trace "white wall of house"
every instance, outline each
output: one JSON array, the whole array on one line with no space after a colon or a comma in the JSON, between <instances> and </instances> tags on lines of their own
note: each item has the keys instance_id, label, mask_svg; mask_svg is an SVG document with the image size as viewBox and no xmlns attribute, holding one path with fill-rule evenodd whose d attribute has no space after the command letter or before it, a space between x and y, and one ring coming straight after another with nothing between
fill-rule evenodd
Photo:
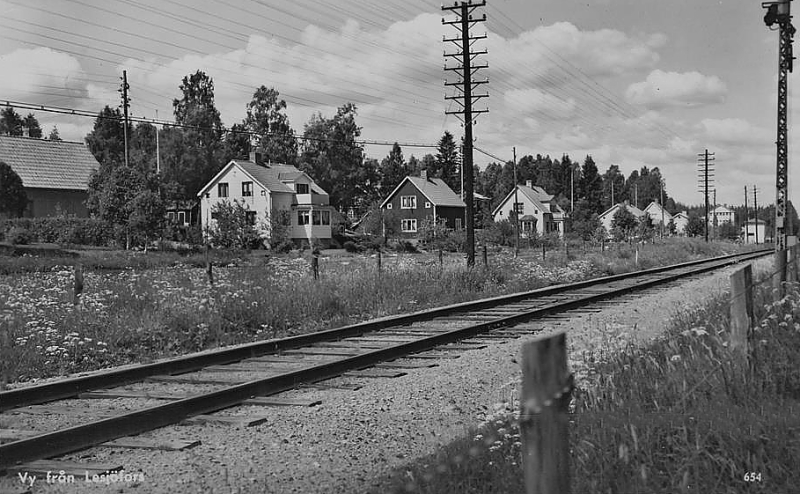
<instances>
[{"instance_id":1,"label":"white wall of house","mask_svg":"<svg viewBox=\"0 0 800 494\"><path fill-rule=\"evenodd\" d=\"M766 236L766 223L760 220L757 225L754 220L749 220L746 225L743 225L742 230L743 242L747 244L756 244L756 236L758 239L758 243L764 243Z\"/></svg>"},{"instance_id":2,"label":"white wall of house","mask_svg":"<svg viewBox=\"0 0 800 494\"><path fill-rule=\"evenodd\" d=\"M518 191L517 194L517 203L521 204L521 209L518 214L520 218L530 215L536 218L536 230L539 235L543 235L547 233L546 228L547 218L550 219L551 228L556 228L560 236L563 235L563 221L552 221L552 215L547 211L542 210L539 204L535 203L523 193ZM494 214L493 219L496 222L507 220L511 221L512 216L511 214L514 209L514 196L512 193L507 201L501 204ZM521 222L520 227L521 235L525 237L525 226Z\"/></svg>"},{"instance_id":3,"label":"white wall of house","mask_svg":"<svg viewBox=\"0 0 800 494\"><path fill-rule=\"evenodd\" d=\"M658 204L653 202L647 206L647 207L644 211L649 215L654 225L658 226L658 225L662 223L662 211L663 213L663 225L666 227L669 223L670 219L673 219L672 215Z\"/></svg>"},{"instance_id":4,"label":"white wall of house","mask_svg":"<svg viewBox=\"0 0 800 494\"><path fill-rule=\"evenodd\" d=\"M680 235L685 234L685 230L688 223L688 216L684 214L676 214L673 220L676 227L676 232Z\"/></svg>"},{"instance_id":5,"label":"white wall of house","mask_svg":"<svg viewBox=\"0 0 800 494\"><path fill-rule=\"evenodd\" d=\"M218 179L201 199L201 217L203 230L213 227L216 223L211 213L214 206L222 202L232 203L236 202L243 205L247 209L256 213L256 226L263 235L267 233L263 226L267 223L268 213L270 206L270 192L252 179L237 166L233 166L227 173ZM221 196L220 184L227 184L227 197ZM248 186L243 186L244 182L249 184L250 195L244 195Z\"/></svg>"}]
</instances>

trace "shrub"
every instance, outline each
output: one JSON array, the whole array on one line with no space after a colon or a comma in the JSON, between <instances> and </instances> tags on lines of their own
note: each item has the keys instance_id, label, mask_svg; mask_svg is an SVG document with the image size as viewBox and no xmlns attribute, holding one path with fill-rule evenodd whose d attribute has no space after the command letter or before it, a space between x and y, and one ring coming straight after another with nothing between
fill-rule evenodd
<instances>
[{"instance_id":1,"label":"shrub","mask_svg":"<svg viewBox=\"0 0 800 494\"><path fill-rule=\"evenodd\" d=\"M360 252L359 246L354 242L352 241L348 241L344 242L343 247L344 248L346 252L352 253L356 253Z\"/></svg>"},{"instance_id":2,"label":"shrub","mask_svg":"<svg viewBox=\"0 0 800 494\"><path fill-rule=\"evenodd\" d=\"M6 235L7 241L13 245L25 245L30 243L32 239L30 232L26 229L19 227L13 227Z\"/></svg>"}]
</instances>

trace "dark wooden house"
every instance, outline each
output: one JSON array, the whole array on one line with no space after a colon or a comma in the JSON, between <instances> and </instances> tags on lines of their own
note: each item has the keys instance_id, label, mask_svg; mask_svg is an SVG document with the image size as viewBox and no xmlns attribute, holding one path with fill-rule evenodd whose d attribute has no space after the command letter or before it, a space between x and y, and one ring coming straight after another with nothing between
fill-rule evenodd
<instances>
[{"instance_id":1,"label":"dark wooden house","mask_svg":"<svg viewBox=\"0 0 800 494\"><path fill-rule=\"evenodd\" d=\"M389 195L382 203L380 207L384 212L384 216L399 222L400 236L407 238L417 238L422 224L426 220L433 221L449 229L461 229L464 225L466 207L464 203L456 193L451 190L443 180L435 178L428 178L424 170L419 177L407 176Z\"/></svg>"}]
</instances>

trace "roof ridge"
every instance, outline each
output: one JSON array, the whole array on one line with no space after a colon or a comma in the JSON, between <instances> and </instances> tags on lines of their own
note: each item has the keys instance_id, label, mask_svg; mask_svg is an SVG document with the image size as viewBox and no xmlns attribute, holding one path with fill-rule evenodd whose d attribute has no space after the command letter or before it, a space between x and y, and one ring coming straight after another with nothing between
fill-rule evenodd
<instances>
[{"instance_id":1,"label":"roof ridge","mask_svg":"<svg viewBox=\"0 0 800 494\"><path fill-rule=\"evenodd\" d=\"M14 139L18 139L32 141L41 142L56 143L71 144L75 144L86 145L85 142L65 140L62 139L58 140L52 140L45 138L38 138L26 136L20 136L0 135L0 138Z\"/></svg>"}]
</instances>

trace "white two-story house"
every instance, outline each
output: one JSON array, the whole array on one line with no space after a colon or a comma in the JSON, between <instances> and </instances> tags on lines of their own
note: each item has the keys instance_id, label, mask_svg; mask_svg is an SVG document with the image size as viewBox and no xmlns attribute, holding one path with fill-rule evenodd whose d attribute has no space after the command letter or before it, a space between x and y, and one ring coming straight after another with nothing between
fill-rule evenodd
<instances>
[{"instance_id":1,"label":"white two-story house","mask_svg":"<svg viewBox=\"0 0 800 494\"><path fill-rule=\"evenodd\" d=\"M525 237L533 235L543 235L551 233L557 233L559 237L564 235L564 221L567 214L554 202L554 197L540 187L533 185L532 181L528 180L525 185L517 185L516 189L511 191L495 209L492 213L493 218L496 223L502 220L513 220L512 212L516 211L519 218L520 230L520 236Z\"/></svg>"},{"instance_id":2,"label":"white two-story house","mask_svg":"<svg viewBox=\"0 0 800 494\"><path fill-rule=\"evenodd\" d=\"M269 238L272 221L276 219L278 211L288 211L291 241L299 245L313 242L328 246L332 237L333 210L329 203L329 194L316 184L310 176L291 165L268 163L261 163L256 153L251 153L249 160L233 159L199 192L201 222L204 230L214 228L217 219L211 209L220 202L236 202L243 205L248 211L248 221L255 226L265 239Z\"/></svg>"}]
</instances>

